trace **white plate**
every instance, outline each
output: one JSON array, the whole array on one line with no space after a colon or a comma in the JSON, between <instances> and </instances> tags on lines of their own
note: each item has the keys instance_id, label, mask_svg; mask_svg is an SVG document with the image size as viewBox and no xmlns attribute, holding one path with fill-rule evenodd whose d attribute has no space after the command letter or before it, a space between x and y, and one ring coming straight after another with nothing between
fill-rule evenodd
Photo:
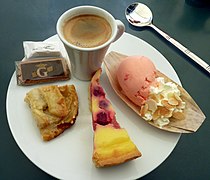
<instances>
[{"instance_id":1,"label":"white plate","mask_svg":"<svg viewBox=\"0 0 210 180\"><path fill-rule=\"evenodd\" d=\"M12 77L8 88L6 108L9 125L14 138L25 155L36 165L41 169L53 176L60 179L84 179L88 180L127 179L135 179L143 176L150 172L160 165L170 154L176 145L180 137L180 134L171 133L159 130L148 124L119 99L111 87L104 70L100 81L113 105L116 111L117 119L121 126L127 130L131 138L143 155L142 157L118 166L97 169L92 162L93 139L92 120L88 104L88 88L89 82L80 81L74 78L67 82L59 82L54 84L63 84L67 83L75 85L79 96L79 114L74 126L55 139L49 142L43 142L41 138L28 106L24 101L25 94L31 89L37 86L21 87L16 85L15 72ZM152 59L158 69L175 81L180 84L178 76L168 61L154 48L144 41L126 33L117 41L111 45L109 51L115 51L129 55L144 55ZM60 41L56 35L46 41ZM66 53L63 48L63 53Z\"/></svg>"}]
</instances>

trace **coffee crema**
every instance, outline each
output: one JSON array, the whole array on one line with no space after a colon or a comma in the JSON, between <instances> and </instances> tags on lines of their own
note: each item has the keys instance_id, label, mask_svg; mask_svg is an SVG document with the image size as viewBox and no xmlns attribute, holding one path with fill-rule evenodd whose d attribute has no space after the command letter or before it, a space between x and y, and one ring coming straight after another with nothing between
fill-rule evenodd
<instances>
[{"instance_id":1,"label":"coffee crema","mask_svg":"<svg viewBox=\"0 0 210 180\"><path fill-rule=\"evenodd\" d=\"M92 15L87 14L83 15L80 15L68 20L64 25L63 29L64 37L68 42L76 46L86 48L90 48L99 46L103 44L109 40L111 36L112 32L111 26L110 25L107 21L107 20L102 17L96 15Z\"/></svg>"}]
</instances>

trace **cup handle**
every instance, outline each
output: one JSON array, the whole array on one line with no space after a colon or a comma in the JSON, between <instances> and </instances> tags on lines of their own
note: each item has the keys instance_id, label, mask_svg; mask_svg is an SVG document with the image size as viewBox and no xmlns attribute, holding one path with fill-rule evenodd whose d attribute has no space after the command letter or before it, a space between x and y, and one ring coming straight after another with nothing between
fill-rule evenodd
<instances>
[{"instance_id":1,"label":"cup handle","mask_svg":"<svg viewBox=\"0 0 210 180\"><path fill-rule=\"evenodd\" d=\"M112 41L114 42L120 38L125 31L125 25L119 20L115 20L117 25L117 29L118 29L115 39Z\"/></svg>"}]
</instances>

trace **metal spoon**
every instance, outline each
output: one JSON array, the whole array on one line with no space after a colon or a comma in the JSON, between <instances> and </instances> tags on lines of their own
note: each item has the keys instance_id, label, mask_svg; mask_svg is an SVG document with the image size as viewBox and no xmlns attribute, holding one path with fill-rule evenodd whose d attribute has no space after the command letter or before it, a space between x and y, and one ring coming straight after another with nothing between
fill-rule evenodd
<instances>
[{"instance_id":1,"label":"metal spoon","mask_svg":"<svg viewBox=\"0 0 210 180\"><path fill-rule=\"evenodd\" d=\"M126 17L130 24L131 24L138 27L148 26L152 28L165 38L167 40L175 46L185 54L193 60L202 67L209 73L210 73L210 66L204 61L181 44L177 41L161 30L154 25L152 23L153 16L151 11L146 5L141 3L135 2L127 7L125 11L125 13Z\"/></svg>"}]
</instances>

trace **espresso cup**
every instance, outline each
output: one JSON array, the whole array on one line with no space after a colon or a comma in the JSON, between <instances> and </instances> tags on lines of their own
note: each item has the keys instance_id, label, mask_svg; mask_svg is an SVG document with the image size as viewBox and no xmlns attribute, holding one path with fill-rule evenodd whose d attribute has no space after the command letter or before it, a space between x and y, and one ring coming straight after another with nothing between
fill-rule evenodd
<instances>
[{"instance_id":1,"label":"espresso cup","mask_svg":"<svg viewBox=\"0 0 210 180\"><path fill-rule=\"evenodd\" d=\"M71 65L71 70L73 75L77 78L81 80L91 80L93 75L101 66L105 55L111 43L115 42L115 41L121 37L125 30L125 26L120 20L116 20L110 13L98 7L92 6L79 6L68 10L61 15L57 22L56 28L58 36L63 43L69 57Z\"/></svg>"}]
</instances>

